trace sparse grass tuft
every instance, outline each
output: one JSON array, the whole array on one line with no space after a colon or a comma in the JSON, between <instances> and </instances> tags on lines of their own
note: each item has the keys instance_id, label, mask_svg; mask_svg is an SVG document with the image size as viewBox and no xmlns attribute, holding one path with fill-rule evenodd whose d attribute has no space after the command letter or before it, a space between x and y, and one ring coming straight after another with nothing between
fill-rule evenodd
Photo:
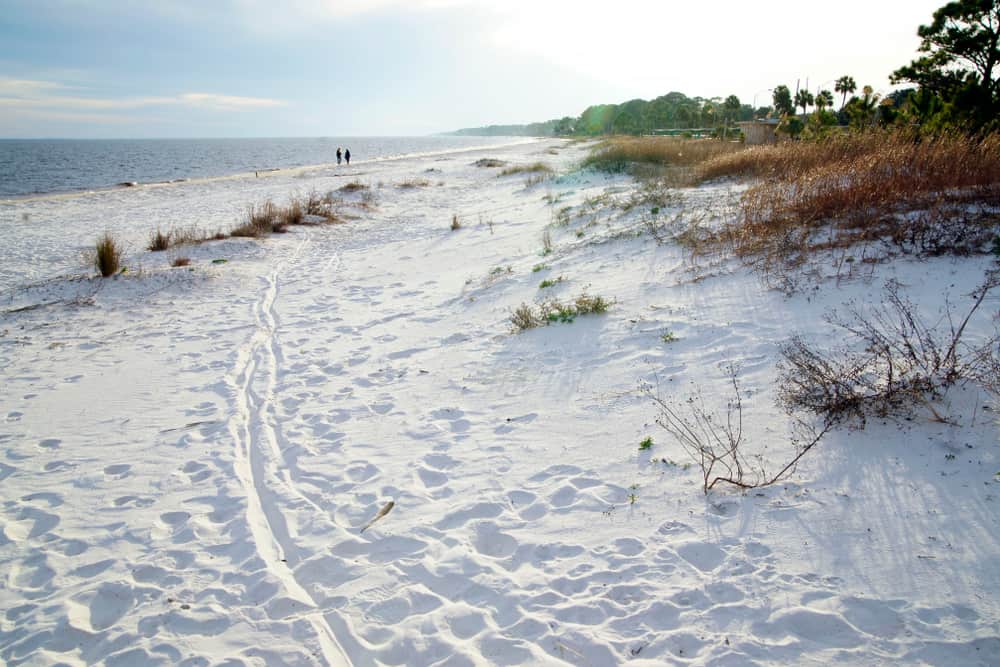
<instances>
[{"instance_id":1,"label":"sparse grass tuft","mask_svg":"<svg viewBox=\"0 0 1000 667\"><path fill-rule=\"evenodd\" d=\"M554 286L565 281L564 276L560 276L555 279L546 279L542 281L539 285L539 289L546 289Z\"/></svg>"},{"instance_id":2,"label":"sparse grass tuft","mask_svg":"<svg viewBox=\"0 0 1000 667\"><path fill-rule=\"evenodd\" d=\"M279 211L277 217L281 225L287 226L294 225L299 225L303 223L305 213L301 203L298 199L294 199L287 207Z\"/></svg>"},{"instance_id":3,"label":"sparse grass tuft","mask_svg":"<svg viewBox=\"0 0 1000 667\"><path fill-rule=\"evenodd\" d=\"M551 236L551 234L547 228L543 233L542 238L542 256L546 256L552 253L554 249L553 242Z\"/></svg>"},{"instance_id":4,"label":"sparse grass tuft","mask_svg":"<svg viewBox=\"0 0 1000 667\"><path fill-rule=\"evenodd\" d=\"M453 214L453 215L450 227L451 231L456 231L460 229L462 225L457 215L458 214Z\"/></svg>"},{"instance_id":5,"label":"sparse grass tuft","mask_svg":"<svg viewBox=\"0 0 1000 667\"><path fill-rule=\"evenodd\" d=\"M473 163L475 167L486 168L496 168L505 166L507 163L501 160L493 158L482 158Z\"/></svg>"},{"instance_id":6,"label":"sparse grass tuft","mask_svg":"<svg viewBox=\"0 0 1000 667\"><path fill-rule=\"evenodd\" d=\"M409 189L421 187L426 187L431 185L431 182L425 178L410 178L399 183L397 186L402 189Z\"/></svg>"},{"instance_id":7,"label":"sparse grass tuft","mask_svg":"<svg viewBox=\"0 0 1000 667\"><path fill-rule=\"evenodd\" d=\"M147 245L147 250L155 252L167 250L172 244L171 241L171 235L169 232L165 233L158 228L155 232L151 232L149 241Z\"/></svg>"},{"instance_id":8,"label":"sparse grass tuft","mask_svg":"<svg viewBox=\"0 0 1000 667\"><path fill-rule=\"evenodd\" d=\"M281 233L287 231L287 226L281 222L278 209L272 201L268 200L259 206L253 205L248 206L244 221L230 232L235 237L259 238L274 232Z\"/></svg>"},{"instance_id":9,"label":"sparse grass tuft","mask_svg":"<svg viewBox=\"0 0 1000 667\"><path fill-rule=\"evenodd\" d=\"M191 264L190 258L181 256L174 258L171 262L171 267L182 267L187 266Z\"/></svg>"},{"instance_id":10,"label":"sparse grass tuft","mask_svg":"<svg viewBox=\"0 0 1000 667\"><path fill-rule=\"evenodd\" d=\"M651 449L653 445L653 440L651 437L647 437L639 443L639 451L645 451Z\"/></svg>"},{"instance_id":11,"label":"sparse grass tuft","mask_svg":"<svg viewBox=\"0 0 1000 667\"><path fill-rule=\"evenodd\" d=\"M342 192L356 192L361 191L370 190L370 185L364 183L358 180L353 180L340 187L339 190Z\"/></svg>"},{"instance_id":12,"label":"sparse grass tuft","mask_svg":"<svg viewBox=\"0 0 1000 667\"><path fill-rule=\"evenodd\" d=\"M94 263L101 276L108 277L118 273L121 269L121 262L123 254L123 248L110 232L106 232L96 241L95 248Z\"/></svg>"},{"instance_id":13,"label":"sparse grass tuft","mask_svg":"<svg viewBox=\"0 0 1000 667\"><path fill-rule=\"evenodd\" d=\"M538 263L540 264L535 264L532 268L533 273L552 268L548 265L543 263Z\"/></svg>"}]
</instances>

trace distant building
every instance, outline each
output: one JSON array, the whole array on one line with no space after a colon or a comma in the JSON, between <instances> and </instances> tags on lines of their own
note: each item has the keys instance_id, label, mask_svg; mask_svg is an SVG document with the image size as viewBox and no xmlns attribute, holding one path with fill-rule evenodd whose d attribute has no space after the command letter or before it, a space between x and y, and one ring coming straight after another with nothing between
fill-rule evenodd
<instances>
[{"instance_id":1,"label":"distant building","mask_svg":"<svg viewBox=\"0 0 1000 667\"><path fill-rule=\"evenodd\" d=\"M743 133L745 140L745 144L749 145L776 144L778 140L775 131L781 121L778 119L758 119L758 120L738 122L738 125Z\"/></svg>"}]
</instances>

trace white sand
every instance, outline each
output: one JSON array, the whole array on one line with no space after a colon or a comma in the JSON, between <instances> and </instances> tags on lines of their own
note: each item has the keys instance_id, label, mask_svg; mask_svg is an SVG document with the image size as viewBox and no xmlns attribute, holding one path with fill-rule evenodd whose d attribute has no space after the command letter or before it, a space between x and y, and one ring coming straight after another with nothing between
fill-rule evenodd
<instances>
[{"instance_id":1,"label":"white sand","mask_svg":"<svg viewBox=\"0 0 1000 667\"><path fill-rule=\"evenodd\" d=\"M0 661L6 664L363 665L653 665L1000 664L1000 499L997 406L975 388L952 392L938 407L959 425L937 424L922 410L913 421L870 422L866 431L835 430L781 486L748 493L701 493L699 472L655 421L656 409L638 386L658 379L664 395L682 399L699 386L711 407L726 404L724 362L740 363L747 429L777 462L787 444L789 419L775 404L778 346L795 332L829 345L836 336L821 315L851 298L875 301L886 278L897 277L929 315L949 297L965 307L990 258L910 260L875 266L870 280L828 281L789 298L763 288L756 275L728 260L693 275L683 250L643 234L642 212L598 211L551 230L555 252L540 258L542 234L560 209L608 191L626 196L633 183L574 170L585 149L552 141L493 150L21 202L0 203L0 501ZM153 227L231 227L246 204L305 190L336 188L355 176L374 185L380 204L345 225L300 228L262 241L230 240L162 254L142 251ZM617 301L609 313L512 335L509 311L540 296L540 280L566 278L547 292L567 299L585 290ZM110 281L88 276L80 254L106 228L129 242L128 273ZM470 163L481 157L550 162L562 176L535 187ZM728 214L739 186L717 185L682 192L682 206ZM975 338L993 330L1000 300L992 295L969 328ZM167 267L176 253L192 257L191 269ZM395 506L361 535L359 531L391 500ZM429 187L397 188L407 178L428 178ZM649 452L637 450L646 435L656 442Z\"/></svg>"}]
</instances>

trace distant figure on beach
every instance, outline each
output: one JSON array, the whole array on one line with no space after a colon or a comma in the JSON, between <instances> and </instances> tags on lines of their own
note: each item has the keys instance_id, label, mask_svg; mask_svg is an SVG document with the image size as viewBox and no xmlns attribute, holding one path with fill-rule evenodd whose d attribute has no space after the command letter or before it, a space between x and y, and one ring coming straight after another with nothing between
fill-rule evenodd
<instances>
[{"instance_id":1,"label":"distant figure on beach","mask_svg":"<svg viewBox=\"0 0 1000 667\"><path fill-rule=\"evenodd\" d=\"M336 154L337 164L341 164L342 156L342 152L341 147L337 147ZM349 162L349 157L348 160Z\"/></svg>"},{"instance_id":2,"label":"distant figure on beach","mask_svg":"<svg viewBox=\"0 0 1000 667\"><path fill-rule=\"evenodd\" d=\"M347 149L344 154L344 157L346 161L347 165L349 165L350 164L351 154L349 149Z\"/></svg>"}]
</instances>

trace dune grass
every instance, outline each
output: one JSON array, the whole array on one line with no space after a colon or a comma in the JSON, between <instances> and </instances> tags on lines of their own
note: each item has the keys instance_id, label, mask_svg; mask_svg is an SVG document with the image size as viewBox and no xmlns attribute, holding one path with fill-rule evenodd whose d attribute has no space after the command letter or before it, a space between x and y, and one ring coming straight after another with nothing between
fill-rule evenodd
<instances>
[{"instance_id":1,"label":"dune grass","mask_svg":"<svg viewBox=\"0 0 1000 667\"><path fill-rule=\"evenodd\" d=\"M520 174L553 174L555 170L549 165L542 162L535 162L535 163L524 165L517 165L506 168L500 171L497 177L502 177Z\"/></svg>"},{"instance_id":2,"label":"dune grass","mask_svg":"<svg viewBox=\"0 0 1000 667\"><path fill-rule=\"evenodd\" d=\"M668 169L690 171L708 160L744 150L742 144L708 139L687 139L676 137L648 136L635 137L629 136L619 136L607 139L596 145L582 163L582 167L610 173L628 173L639 176L660 175Z\"/></svg>"},{"instance_id":3,"label":"dune grass","mask_svg":"<svg viewBox=\"0 0 1000 667\"><path fill-rule=\"evenodd\" d=\"M920 138L909 132L894 131L848 135L821 142L795 142L745 151L704 165L706 175L753 176L762 179L746 191L741 198L739 218L723 227L720 236L739 257L765 259L767 263L793 261L816 250L847 247L860 242L887 242L901 251L923 254L969 254L984 251L1000 227L1000 217L988 208L1000 204L1000 134L979 138L956 134Z\"/></svg>"},{"instance_id":4,"label":"dune grass","mask_svg":"<svg viewBox=\"0 0 1000 667\"><path fill-rule=\"evenodd\" d=\"M106 232L96 241L94 252L94 264L101 276L106 277L112 276L120 271L123 254L123 247L110 232Z\"/></svg>"}]
</instances>

